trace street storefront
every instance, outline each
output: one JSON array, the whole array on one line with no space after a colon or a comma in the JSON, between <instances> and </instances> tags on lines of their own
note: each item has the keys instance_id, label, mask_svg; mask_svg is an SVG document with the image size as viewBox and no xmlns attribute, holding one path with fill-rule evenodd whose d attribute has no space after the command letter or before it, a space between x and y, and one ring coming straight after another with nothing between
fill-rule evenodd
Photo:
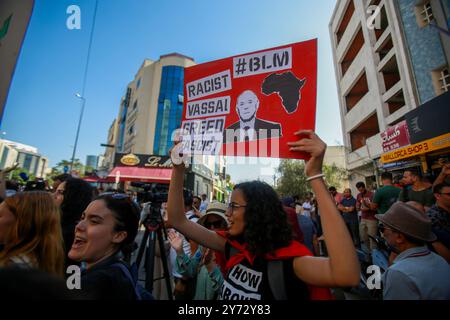
<instances>
[{"instance_id":1,"label":"street storefront","mask_svg":"<svg viewBox=\"0 0 450 320\"><path fill-rule=\"evenodd\" d=\"M384 149L385 153L380 157L381 168L387 171L397 171L412 167L418 167L422 173L436 177L439 173L443 164L449 162L450 152L450 91L434 99L411 111L405 115L405 121L399 124L396 129L382 133L383 145Z\"/></svg>"},{"instance_id":2,"label":"street storefront","mask_svg":"<svg viewBox=\"0 0 450 320\"><path fill-rule=\"evenodd\" d=\"M150 155L117 153L115 156L114 167L109 173L106 180L113 183L128 185L132 182L155 183L169 184L172 171L172 162L168 156L162 156Z\"/></svg>"}]
</instances>

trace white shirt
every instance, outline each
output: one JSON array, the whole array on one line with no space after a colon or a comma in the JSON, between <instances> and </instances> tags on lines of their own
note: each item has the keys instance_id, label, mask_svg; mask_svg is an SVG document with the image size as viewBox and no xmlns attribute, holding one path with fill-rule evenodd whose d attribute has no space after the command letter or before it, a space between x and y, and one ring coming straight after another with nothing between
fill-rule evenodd
<instances>
[{"instance_id":1,"label":"white shirt","mask_svg":"<svg viewBox=\"0 0 450 320\"><path fill-rule=\"evenodd\" d=\"M303 215L310 217L311 216L311 212L312 206L309 202L304 202L302 206L303 210Z\"/></svg>"},{"instance_id":2,"label":"white shirt","mask_svg":"<svg viewBox=\"0 0 450 320\"><path fill-rule=\"evenodd\" d=\"M254 118L250 121L246 122L240 121L240 142L245 141L245 138L247 134L249 138L249 141L255 140L256 138L255 122L256 117L252 117ZM246 127L250 128L247 130L245 130Z\"/></svg>"}]
</instances>

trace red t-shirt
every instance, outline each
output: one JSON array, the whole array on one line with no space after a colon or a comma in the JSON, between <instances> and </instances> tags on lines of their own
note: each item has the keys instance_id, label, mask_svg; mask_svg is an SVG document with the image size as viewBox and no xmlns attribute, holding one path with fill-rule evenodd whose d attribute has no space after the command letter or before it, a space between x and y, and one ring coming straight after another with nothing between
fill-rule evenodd
<instances>
[{"instance_id":1,"label":"red t-shirt","mask_svg":"<svg viewBox=\"0 0 450 320\"><path fill-rule=\"evenodd\" d=\"M359 209L364 208L370 208L370 204L372 203L374 195L375 194L369 191L366 191L365 195L363 195L360 192L357 196L357 204ZM377 212L373 210L365 211L361 211L361 217L362 219L371 220L376 220L375 215Z\"/></svg>"}]
</instances>

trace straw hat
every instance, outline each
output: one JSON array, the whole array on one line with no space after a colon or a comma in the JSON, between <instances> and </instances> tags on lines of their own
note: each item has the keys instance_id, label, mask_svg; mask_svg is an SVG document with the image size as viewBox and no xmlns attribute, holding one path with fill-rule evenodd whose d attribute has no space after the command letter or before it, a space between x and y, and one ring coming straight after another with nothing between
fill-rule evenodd
<instances>
[{"instance_id":1,"label":"straw hat","mask_svg":"<svg viewBox=\"0 0 450 320\"><path fill-rule=\"evenodd\" d=\"M219 216L224 219L228 226L228 221L226 216L225 214L227 209L227 205L220 202L213 202L208 204L205 214L196 222L202 225L203 225L208 216L213 214Z\"/></svg>"}]
</instances>

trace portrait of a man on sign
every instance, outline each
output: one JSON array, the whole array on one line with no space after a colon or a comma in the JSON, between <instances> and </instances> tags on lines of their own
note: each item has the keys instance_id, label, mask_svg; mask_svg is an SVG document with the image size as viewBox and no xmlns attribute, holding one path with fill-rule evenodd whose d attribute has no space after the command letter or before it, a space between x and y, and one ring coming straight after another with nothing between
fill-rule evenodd
<instances>
[{"instance_id":1,"label":"portrait of a man on sign","mask_svg":"<svg viewBox=\"0 0 450 320\"><path fill-rule=\"evenodd\" d=\"M305 159L308 155L292 151L287 143L296 139L295 131L315 129L317 75L317 39L307 41L280 46L195 65L185 69L184 80L184 109L181 127L183 131L183 152L189 154L265 157Z\"/></svg>"},{"instance_id":2,"label":"portrait of a man on sign","mask_svg":"<svg viewBox=\"0 0 450 320\"><path fill-rule=\"evenodd\" d=\"M281 127L280 123L272 122L257 118L257 112L260 105L259 99L253 91L249 90L246 90L238 96L236 104L236 111L240 120L227 127L224 133L224 142L249 141L260 139L265 139L276 138L282 136Z\"/></svg>"}]
</instances>

